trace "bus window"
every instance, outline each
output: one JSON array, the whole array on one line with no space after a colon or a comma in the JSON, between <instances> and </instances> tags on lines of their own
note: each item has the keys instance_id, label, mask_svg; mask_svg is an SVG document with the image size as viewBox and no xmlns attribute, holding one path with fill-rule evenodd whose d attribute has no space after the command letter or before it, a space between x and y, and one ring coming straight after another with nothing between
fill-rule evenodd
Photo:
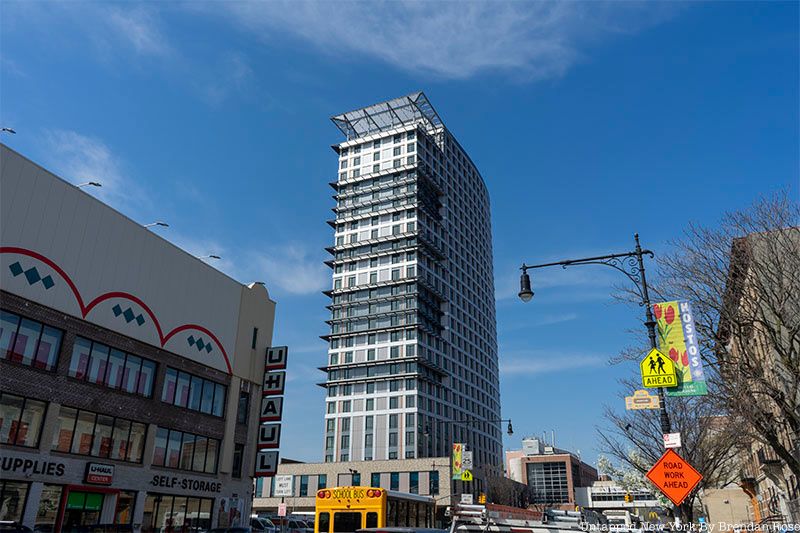
<instances>
[{"instance_id":1,"label":"bus window","mask_svg":"<svg viewBox=\"0 0 800 533\"><path fill-rule=\"evenodd\" d=\"M334 512L333 531L335 533L352 533L361 528L361 512Z\"/></svg>"},{"instance_id":2,"label":"bus window","mask_svg":"<svg viewBox=\"0 0 800 533\"><path fill-rule=\"evenodd\" d=\"M398 514L397 521L399 527L409 527L408 516L408 502L404 500L400 500L398 503Z\"/></svg>"},{"instance_id":3,"label":"bus window","mask_svg":"<svg viewBox=\"0 0 800 533\"><path fill-rule=\"evenodd\" d=\"M395 499L390 498L387 503L386 527L398 527L397 516L397 511L398 503Z\"/></svg>"},{"instance_id":4,"label":"bus window","mask_svg":"<svg viewBox=\"0 0 800 533\"><path fill-rule=\"evenodd\" d=\"M408 501L408 519L407 523L408 527L415 527L419 526L417 519L417 509L418 503L413 501Z\"/></svg>"},{"instance_id":5,"label":"bus window","mask_svg":"<svg viewBox=\"0 0 800 533\"><path fill-rule=\"evenodd\" d=\"M328 512L320 512L317 521L317 533L329 533L330 516Z\"/></svg>"},{"instance_id":6,"label":"bus window","mask_svg":"<svg viewBox=\"0 0 800 533\"><path fill-rule=\"evenodd\" d=\"M368 512L366 516L366 523L365 528L378 528L378 514L375 512Z\"/></svg>"}]
</instances>

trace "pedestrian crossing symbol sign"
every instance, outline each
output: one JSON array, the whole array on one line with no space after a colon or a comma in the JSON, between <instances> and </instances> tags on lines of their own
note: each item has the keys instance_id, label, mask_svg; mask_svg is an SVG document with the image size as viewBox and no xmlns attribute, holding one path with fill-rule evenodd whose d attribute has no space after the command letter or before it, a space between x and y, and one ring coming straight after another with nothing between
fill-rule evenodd
<instances>
[{"instance_id":1,"label":"pedestrian crossing symbol sign","mask_svg":"<svg viewBox=\"0 0 800 533\"><path fill-rule=\"evenodd\" d=\"M473 480L473 476L470 470L463 470L461 476L461 480L464 481L471 481Z\"/></svg>"},{"instance_id":2,"label":"pedestrian crossing symbol sign","mask_svg":"<svg viewBox=\"0 0 800 533\"><path fill-rule=\"evenodd\" d=\"M643 386L648 388L673 387L677 387L678 385L674 362L654 347L641 362L640 365Z\"/></svg>"}]
</instances>

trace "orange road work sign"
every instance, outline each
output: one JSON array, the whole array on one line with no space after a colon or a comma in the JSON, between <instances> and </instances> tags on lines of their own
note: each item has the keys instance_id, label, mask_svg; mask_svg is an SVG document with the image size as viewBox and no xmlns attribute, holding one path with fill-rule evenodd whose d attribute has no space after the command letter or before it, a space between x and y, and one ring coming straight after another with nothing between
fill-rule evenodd
<instances>
[{"instance_id":1,"label":"orange road work sign","mask_svg":"<svg viewBox=\"0 0 800 533\"><path fill-rule=\"evenodd\" d=\"M645 476L657 486L660 491L678 507L704 477L673 450L668 449Z\"/></svg>"}]
</instances>

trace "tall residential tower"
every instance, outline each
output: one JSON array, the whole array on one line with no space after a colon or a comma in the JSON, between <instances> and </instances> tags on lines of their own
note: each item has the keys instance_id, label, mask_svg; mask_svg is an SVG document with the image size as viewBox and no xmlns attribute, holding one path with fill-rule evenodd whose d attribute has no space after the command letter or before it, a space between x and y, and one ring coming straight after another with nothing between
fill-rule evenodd
<instances>
[{"instance_id":1,"label":"tall residential tower","mask_svg":"<svg viewBox=\"0 0 800 533\"><path fill-rule=\"evenodd\" d=\"M448 456L451 442L465 442L473 452L476 466L501 464L500 412L489 195L482 178L472 161L443 123L424 94L420 92L332 117L347 139L332 148L338 153L338 180L330 185L336 190L335 218L327 222L335 229L335 245L330 248L332 270L331 309L328 362L321 370L327 372L324 461L374 460Z\"/></svg>"}]
</instances>

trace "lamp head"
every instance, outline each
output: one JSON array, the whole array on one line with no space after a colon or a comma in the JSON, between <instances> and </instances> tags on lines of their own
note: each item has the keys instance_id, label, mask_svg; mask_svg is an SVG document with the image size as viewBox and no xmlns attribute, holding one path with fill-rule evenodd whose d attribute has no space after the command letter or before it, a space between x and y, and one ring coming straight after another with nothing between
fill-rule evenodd
<instances>
[{"instance_id":1,"label":"lamp head","mask_svg":"<svg viewBox=\"0 0 800 533\"><path fill-rule=\"evenodd\" d=\"M531 288L530 276L529 275L526 268L522 268L522 273L520 279L520 291L518 295L522 301L526 303L530 301L533 297L534 293Z\"/></svg>"}]
</instances>

